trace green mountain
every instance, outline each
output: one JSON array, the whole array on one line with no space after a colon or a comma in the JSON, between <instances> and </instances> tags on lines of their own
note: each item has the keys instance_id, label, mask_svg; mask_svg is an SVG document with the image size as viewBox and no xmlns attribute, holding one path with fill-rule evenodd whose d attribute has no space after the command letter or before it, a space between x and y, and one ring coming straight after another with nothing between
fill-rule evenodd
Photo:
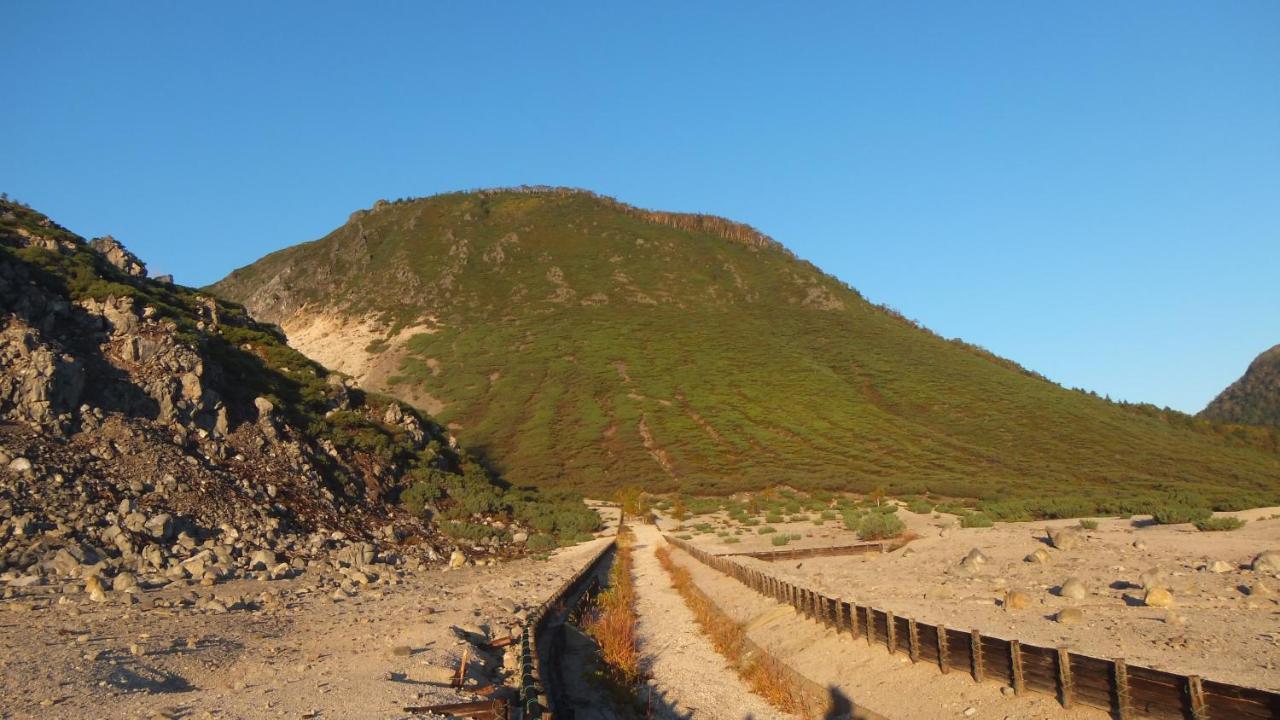
<instances>
[{"instance_id":1,"label":"green mountain","mask_svg":"<svg viewBox=\"0 0 1280 720\"><path fill-rule=\"evenodd\" d=\"M1280 426L1280 344L1262 353L1252 362L1242 377L1223 391L1200 413L1201 417L1220 422L1254 425Z\"/></svg>"},{"instance_id":2,"label":"green mountain","mask_svg":"<svg viewBox=\"0 0 1280 720\"><path fill-rule=\"evenodd\" d=\"M584 191L546 187L459 193L377 204L323 238L273 253L211 287L282 327L294 347L362 383L428 410L506 477L517 483L573 487L596 493L626 485L716 493L776 484L861 490L883 485L892 491L1039 499L1079 494L1099 503L1172 488L1193 489L1214 498L1247 493L1278 497L1280 466L1274 437L1232 436L1209 422L1148 407L1127 407L1063 388L973 345L946 340L864 297L750 227L715 217L646 211Z\"/></svg>"}]
</instances>

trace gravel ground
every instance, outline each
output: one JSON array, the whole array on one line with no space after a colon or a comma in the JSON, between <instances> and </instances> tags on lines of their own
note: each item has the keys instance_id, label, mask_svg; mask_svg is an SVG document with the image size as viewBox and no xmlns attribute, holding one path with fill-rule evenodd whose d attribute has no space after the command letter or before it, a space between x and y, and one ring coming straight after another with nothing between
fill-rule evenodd
<instances>
[{"instance_id":1,"label":"gravel ground","mask_svg":"<svg viewBox=\"0 0 1280 720\"><path fill-rule=\"evenodd\" d=\"M993 528L957 528L951 516L915 515L903 509L898 513L920 538L895 553L770 562L747 559L743 562L785 579L819 589L832 596L893 611L899 615L1050 647L1067 645L1078 652L1226 682L1280 691L1280 580L1274 574L1249 571L1248 565L1257 553L1280 548L1280 522L1275 507L1232 513L1249 521L1242 529L1229 532L1200 532L1190 525L1151 525L1146 517L1100 519L1096 530L1086 531L1080 546L1063 551L1048 545L1044 529L1079 525L1075 520L996 524ZM857 539L839 524L777 524L778 531L807 535L790 546L847 544ZM1145 606L1139 582L1143 571L1160 570L1175 602L1171 609ZM695 535L694 542L719 553L770 548L768 536L741 536L742 543L726 545L712 534ZM1003 593L1010 589L1027 592L1031 607L1011 613L1002 608ZM990 558L976 575L963 572L958 562L974 547ZM1084 598L1061 598L1057 588L1074 576L1086 587ZM1081 609L1084 621L1070 626L1054 621L1057 611L1069 607ZM1038 550L1044 552L1046 563L1027 562L1024 558Z\"/></svg>"},{"instance_id":2,"label":"gravel ground","mask_svg":"<svg viewBox=\"0 0 1280 720\"><path fill-rule=\"evenodd\" d=\"M325 594L305 592L308 579L227 582L215 587L148 591L147 596L195 591L203 595L253 595L268 586L288 598L278 609L217 611L160 608L147 610L121 603L92 603L81 594L20 597L0 604L0 718L344 718L404 718L403 706L478 699L474 694L442 687L441 679L455 668L464 648L469 648L468 686L488 684L503 677L503 654L482 652L461 636L481 633L503 637L527 609L539 603L606 541L600 539L555 552L548 560L525 559L491 566L444 571L438 568L405 575L390 586L391 571L352 597L337 602Z\"/></svg>"},{"instance_id":3,"label":"gravel ground","mask_svg":"<svg viewBox=\"0 0 1280 720\"><path fill-rule=\"evenodd\" d=\"M641 648L651 678L653 717L693 720L736 720L747 717L759 719L795 717L776 710L752 692L700 631L683 599L671 585L669 577L660 565L654 553L656 548L666 543L653 525L632 525L636 536L634 563Z\"/></svg>"}]
</instances>

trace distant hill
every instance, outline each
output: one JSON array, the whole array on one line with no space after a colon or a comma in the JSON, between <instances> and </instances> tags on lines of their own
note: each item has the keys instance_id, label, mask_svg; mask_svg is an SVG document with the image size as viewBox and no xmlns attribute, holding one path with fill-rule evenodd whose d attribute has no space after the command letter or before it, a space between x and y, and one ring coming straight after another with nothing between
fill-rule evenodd
<instances>
[{"instance_id":1,"label":"distant hill","mask_svg":"<svg viewBox=\"0 0 1280 720\"><path fill-rule=\"evenodd\" d=\"M283 327L293 347L353 376L367 389L386 392L429 411L513 482L601 491L625 485L719 493L783 483L800 486L1019 498L1050 504L1063 495L1086 497L1097 506L1172 488L1192 489L1212 497L1275 495L1280 484L1280 455L1255 447L1253 436L1227 437L1209 422L1174 413L1116 405L1080 391L1071 391L973 345L946 340L862 296L749 226L714 217L642 210L589 192L550 187L456 193L374 205L323 238L270 254L211 287Z\"/></svg>"},{"instance_id":2,"label":"distant hill","mask_svg":"<svg viewBox=\"0 0 1280 720\"><path fill-rule=\"evenodd\" d=\"M1259 355L1250 365L1242 377L1223 391L1200 413L1201 417L1221 422L1242 424L1280 426L1280 344Z\"/></svg>"}]
</instances>

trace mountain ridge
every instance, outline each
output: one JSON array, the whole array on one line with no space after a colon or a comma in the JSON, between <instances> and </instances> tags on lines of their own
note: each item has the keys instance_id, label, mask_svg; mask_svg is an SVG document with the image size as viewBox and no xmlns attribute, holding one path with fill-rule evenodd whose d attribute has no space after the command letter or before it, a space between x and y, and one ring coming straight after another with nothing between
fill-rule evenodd
<instances>
[{"instance_id":1,"label":"mountain ridge","mask_svg":"<svg viewBox=\"0 0 1280 720\"><path fill-rule=\"evenodd\" d=\"M1250 364L1243 375L1214 398L1198 415L1211 420L1228 423L1265 426L1280 426L1280 343L1259 354Z\"/></svg>"}]
</instances>

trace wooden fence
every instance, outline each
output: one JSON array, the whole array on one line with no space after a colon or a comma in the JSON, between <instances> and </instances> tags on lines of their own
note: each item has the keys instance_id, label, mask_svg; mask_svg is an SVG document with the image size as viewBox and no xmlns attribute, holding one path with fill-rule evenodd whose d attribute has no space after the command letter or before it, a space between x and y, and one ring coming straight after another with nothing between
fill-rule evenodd
<instances>
[{"instance_id":1,"label":"wooden fence","mask_svg":"<svg viewBox=\"0 0 1280 720\"><path fill-rule=\"evenodd\" d=\"M845 556L867 554L880 554L889 550L890 546L883 542L864 542L851 545L812 548L791 548L775 550L752 551L721 553L720 557L749 557L766 561L774 561L836 556Z\"/></svg>"},{"instance_id":2,"label":"wooden fence","mask_svg":"<svg viewBox=\"0 0 1280 720\"><path fill-rule=\"evenodd\" d=\"M731 557L711 554L678 538L665 536L668 541L704 564L726 574L759 593L795 607L800 614L833 629L908 656L912 662L934 663L943 674L956 670L971 675L975 682L992 681L1011 686L1016 693L1036 692L1055 696L1064 708L1079 704L1106 710L1121 720L1140 717L1203 720L1247 720L1280 719L1280 694L1127 664L1123 659L1101 659L1075 653L1065 648L1049 648L983 635L977 631L931 625L881 609L846 602L740 564Z\"/></svg>"}]
</instances>

